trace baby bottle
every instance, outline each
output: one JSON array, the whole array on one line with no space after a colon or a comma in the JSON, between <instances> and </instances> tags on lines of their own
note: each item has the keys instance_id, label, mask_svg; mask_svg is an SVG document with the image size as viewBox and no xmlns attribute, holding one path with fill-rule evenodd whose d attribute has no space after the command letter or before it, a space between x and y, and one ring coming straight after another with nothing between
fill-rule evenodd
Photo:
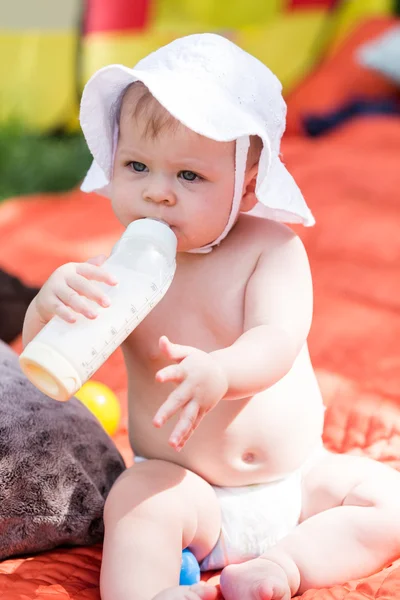
<instances>
[{"instance_id":1,"label":"baby bottle","mask_svg":"<svg viewBox=\"0 0 400 600\"><path fill-rule=\"evenodd\" d=\"M39 389L53 399L64 401L74 395L164 296L170 286L175 272L177 240L175 235L165 223L150 219L141 219L131 223L114 247L110 256L104 263L103 267L117 278L118 284L113 287L100 283L98 284L109 297L112 304L106 308L96 305L98 316L92 321L78 313L75 323L67 323L57 316L52 318L26 347L20 357L21 368L30 381Z\"/></svg>"}]
</instances>

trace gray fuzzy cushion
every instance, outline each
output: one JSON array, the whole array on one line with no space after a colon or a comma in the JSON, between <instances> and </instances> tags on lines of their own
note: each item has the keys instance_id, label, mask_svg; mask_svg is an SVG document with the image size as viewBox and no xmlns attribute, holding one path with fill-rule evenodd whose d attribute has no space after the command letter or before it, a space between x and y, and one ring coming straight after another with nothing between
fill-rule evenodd
<instances>
[{"instance_id":1,"label":"gray fuzzy cushion","mask_svg":"<svg viewBox=\"0 0 400 600\"><path fill-rule=\"evenodd\" d=\"M65 403L59 403L42 394L27 380L20 370L17 356L8 346L0 341L0 559L17 555L47 550L60 545L82 545L91 544L102 540L103 532L102 514L105 499L114 481L125 468L122 458L112 441L92 414L75 398Z\"/></svg>"}]
</instances>

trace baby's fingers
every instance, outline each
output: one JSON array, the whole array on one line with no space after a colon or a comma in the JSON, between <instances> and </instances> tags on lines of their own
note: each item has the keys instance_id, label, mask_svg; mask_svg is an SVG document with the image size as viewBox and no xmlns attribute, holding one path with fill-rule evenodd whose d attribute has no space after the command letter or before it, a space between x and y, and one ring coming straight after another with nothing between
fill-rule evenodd
<instances>
[{"instance_id":1,"label":"baby's fingers","mask_svg":"<svg viewBox=\"0 0 400 600\"><path fill-rule=\"evenodd\" d=\"M66 306L56 297L54 303L54 307L52 316L56 315L66 322L70 323L74 323L76 320L76 313L72 310Z\"/></svg>"},{"instance_id":2,"label":"baby's fingers","mask_svg":"<svg viewBox=\"0 0 400 600\"><path fill-rule=\"evenodd\" d=\"M153 419L153 425L158 428L163 426L167 420L168 420L182 408L186 404L192 399L192 391L190 386L181 384L170 394L168 398L160 408Z\"/></svg>"},{"instance_id":3,"label":"baby's fingers","mask_svg":"<svg viewBox=\"0 0 400 600\"><path fill-rule=\"evenodd\" d=\"M100 266L107 260L107 256L103 254L102 254L91 258L86 261L87 263L95 265Z\"/></svg>"},{"instance_id":4,"label":"baby's fingers","mask_svg":"<svg viewBox=\"0 0 400 600\"><path fill-rule=\"evenodd\" d=\"M180 365L174 364L175 365L170 365L162 369L156 373L156 381L160 383L173 382L177 383L181 383L185 378L185 373L183 369Z\"/></svg>"},{"instance_id":5,"label":"baby's fingers","mask_svg":"<svg viewBox=\"0 0 400 600\"><path fill-rule=\"evenodd\" d=\"M106 270L99 266L89 263L79 263L76 268L76 273L77 273L87 279L105 283L111 286L117 285L118 281L114 276Z\"/></svg>"},{"instance_id":6,"label":"baby's fingers","mask_svg":"<svg viewBox=\"0 0 400 600\"><path fill-rule=\"evenodd\" d=\"M184 445L191 435L192 435L200 421L199 416L200 407L197 401L191 400L183 409L181 413L180 418L171 435L169 441L170 445L178 451L181 450Z\"/></svg>"},{"instance_id":7,"label":"baby's fingers","mask_svg":"<svg viewBox=\"0 0 400 600\"><path fill-rule=\"evenodd\" d=\"M91 282L87 279L79 274L73 273L66 278L66 284L73 290L77 292L81 295L91 300L104 307L110 306L111 302L107 295L103 293L99 287Z\"/></svg>"},{"instance_id":8,"label":"baby's fingers","mask_svg":"<svg viewBox=\"0 0 400 600\"><path fill-rule=\"evenodd\" d=\"M90 319L95 319L98 315L98 313L95 306L91 305L91 303L77 292L73 289L66 285L59 288L56 293L58 300L62 303L67 307L71 308L75 313L79 313Z\"/></svg>"}]
</instances>

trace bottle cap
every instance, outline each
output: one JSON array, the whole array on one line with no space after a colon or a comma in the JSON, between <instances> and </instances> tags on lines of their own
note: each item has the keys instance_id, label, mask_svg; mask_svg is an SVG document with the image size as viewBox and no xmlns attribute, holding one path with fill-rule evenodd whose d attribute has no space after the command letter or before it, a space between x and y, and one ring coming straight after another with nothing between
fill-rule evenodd
<instances>
[{"instance_id":1,"label":"bottle cap","mask_svg":"<svg viewBox=\"0 0 400 600\"><path fill-rule=\"evenodd\" d=\"M171 260L175 259L177 248L177 238L169 226L164 221L148 218L144 218L136 220L129 224L122 237L122 238L133 237L144 237L149 238L162 247Z\"/></svg>"},{"instance_id":2,"label":"bottle cap","mask_svg":"<svg viewBox=\"0 0 400 600\"><path fill-rule=\"evenodd\" d=\"M65 401L69 399L82 385L81 378L76 370L64 357L51 347L33 339L26 347L19 358L20 365L22 370L27 377L37 388L48 396L56 400Z\"/></svg>"}]
</instances>

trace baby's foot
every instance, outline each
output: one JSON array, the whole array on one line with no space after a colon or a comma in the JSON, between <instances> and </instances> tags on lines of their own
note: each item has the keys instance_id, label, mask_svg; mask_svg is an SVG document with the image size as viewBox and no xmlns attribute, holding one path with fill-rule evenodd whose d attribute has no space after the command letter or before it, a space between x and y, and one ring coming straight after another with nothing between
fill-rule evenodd
<instances>
[{"instance_id":1,"label":"baby's foot","mask_svg":"<svg viewBox=\"0 0 400 600\"><path fill-rule=\"evenodd\" d=\"M218 590L215 586L207 585L203 583L199 583L191 586L179 586L165 590L156 596L153 600L216 600L219 598L219 594Z\"/></svg>"},{"instance_id":2,"label":"baby's foot","mask_svg":"<svg viewBox=\"0 0 400 600\"><path fill-rule=\"evenodd\" d=\"M286 573L280 566L268 559L262 557L237 565L229 565L222 572L220 582L221 590L225 600L290 600L291 596L291 592Z\"/></svg>"}]
</instances>

